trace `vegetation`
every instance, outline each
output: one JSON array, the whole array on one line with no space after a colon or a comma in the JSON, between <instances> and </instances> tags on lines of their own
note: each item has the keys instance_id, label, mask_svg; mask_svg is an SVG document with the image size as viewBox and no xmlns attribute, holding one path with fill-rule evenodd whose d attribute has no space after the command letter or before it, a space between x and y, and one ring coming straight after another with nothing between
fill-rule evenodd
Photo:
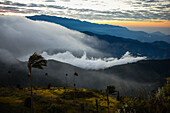
<instances>
[{"instance_id":1,"label":"vegetation","mask_svg":"<svg viewBox=\"0 0 170 113\"><path fill-rule=\"evenodd\" d=\"M164 87L158 89L158 91L152 91L152 93L146 97L142 96L142 93L138 94L138 97L130 98L125 97L121 97L121 98L118 104L117 105L118 110L117 111L121 113L152 113L169 113L170 111L170 76L168 79L167 77L167 82Z\"/></svg>"},{"instance_id":2,"label":"vegetation","mask_svg":"<svg viewBox=\"0 0 170 113\"><path fill-rule=\"evenodd\" d=\"M75 90L77 91L75 92L74 88L71 88L67 87L67 91L66 93L64 87L52 87L49 89L41 87L34 87L34 97L33 95L34 101L34 112L37 113L82 113L87 112L92 113L97 112L96 105L96 98L98 101L97 105L98 107L98 112L101 113L106 113L107 111L107 103L105 94L97 90L79 89ZM17 113L30 113L31 111L30 106L31 108L30 97L30 88L23 88L5 87L1 87L0 90L0 105L1 113L10 113L11 111ZM113 97L109 97L110 103L110 107L111 105L110 111L113 111L116 107L116 106L119 102L114 98ZM74 92L76 97L74 100Z\"/></svg>"},{"instance_id":3,"label":"vegetation","mask_svg":"<svg viewBox=\"0 0 170 113\"><path fill-rule=\"evenodd\" d=\"M33 101L33 97L32 84L32 79L31 75L32 69L33 68L43 69L43 66L46 66L47 62L42 56L36 53L35 53L31 56L30 57L28 62L28 66L29 74L28 75L30 83L31 91L31 113L34 113Z\"/></svg>"},{"instance_id":4,"label":"vegetation","mask_svg":"<svg viewBox=\"0 0 170 113\"><path fill-rule=\"evenodd\" d=\"M66 93L64 87L51 87L50 89L41 87L33 87L34 89L34 102L35 110L34 108L35 113L108 113L106 112L113 113L168 113L170 110L170 78L167 78L167 82L164 86L164 87L158 89L158 91L154 91L146 98L143 97L141 93L136 97L124 97L120 96L119 101L115 98L117 97L112 97L108 96L109 100L109 112L108 110L108 106L106 93L97 90L81 89L77 89L75 93L74 88L67 87L67 91ZM24 88L20 86L20 88L8 87L1 87L0 90L0 108L2 113L8 113L12 112L21 113L29 113L31 112L30 105L31 107L30 99L31 101L30 94L30 88ZM74 100L74 93L76 98ZM110 89L114 89L112 86Z\"/></svg>"}]
</instances>

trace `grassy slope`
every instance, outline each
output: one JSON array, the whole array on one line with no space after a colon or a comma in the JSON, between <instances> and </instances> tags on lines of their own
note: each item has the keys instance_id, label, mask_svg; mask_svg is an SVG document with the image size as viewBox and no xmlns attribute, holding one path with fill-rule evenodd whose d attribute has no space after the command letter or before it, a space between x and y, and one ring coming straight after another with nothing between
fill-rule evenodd
<instances>
[{"instance_id":1,"label":"grassy slope","mask_svg":"<svg viewBox=\"0 0 170 113\"><path fill-rule=\"evenodd\" d=\"M74 100L74 89L72 88L67 88L66 92L65 94L65 89L62 87L52 87L51 89L41 88L34 88L33 93L34 91L34 100L35 112L38 113L55 113L54 111L60 112L63 113L80 113L84 111L85 112L95 112L96 110L96 99L98 99L99 103L99 112L104 113L108 112L107 111L107 103L106 96L101 92L96 90L78 89L76 91L76 97ZM1 87L0 90L0 105L1 113L30 113L30 109L29 107L25 107L24 104L25 99L29 97L30 96L30 92L28 88L19 89L17 88ZM115 106L118 102L115 98L111 97L109 97L110 101L110 111L113 111L115 108Z\"/></svg>"},{"instance_id":2,"label":"grassy slope","mask_svg":"<svg viewBox=\"0 0 170 113\"><path fill-rule=\"evenodd\" d=\"M78 89L74 90L74 88L69 88L65 89L62 87L52 87L51 89L43 88L37 87L39 88L34 88L34 104L35 110L34 108L35 113L97 113L96 111L96 98L98 101L98 105L99 111L98 113L106 113L108 112L107 105L107 100L105 94L97 90L82 89ZM158 89L158 91L154 91L149 95L143 96L145 95L141 93L136 97L120 97L118 102L115 97L109 97L110 103L110 113L169 113L170 111L170 78L167 78L167 82L164 86L164 87ZM27 105L26 107L25 100L26 100L30 97L30 92L29 88L0 87L0 112L3 113L30 113L30 107L28 107L30 100L29 102L27 101ZM75 95L76 98L74 98L74 92L76 92Z\"/></svg>"}]
</instances>

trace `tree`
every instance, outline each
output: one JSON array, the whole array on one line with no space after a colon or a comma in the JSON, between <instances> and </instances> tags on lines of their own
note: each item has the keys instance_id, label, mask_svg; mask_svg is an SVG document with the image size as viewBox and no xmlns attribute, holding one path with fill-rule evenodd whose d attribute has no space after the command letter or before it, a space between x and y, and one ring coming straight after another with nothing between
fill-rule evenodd
<instances>
[{"instance_id":1,"label":"tree","mask_svg":"<svg viewBox=\"0 0 170 113\"><path fill-rule=\"evenodd\" d=\"M73 84L76 91L76 83L75 76L78 76L78 73L76 71L73 76L74 78L73 77L74 81L74 84Z\"/></svg>"},{"instance_id":2,"label":"tree","mask_svg":"<svg viewBox=\"0 0 170 113\"><path fill-rule=\"evenodd\" d=\"M73 76L74 78L73 77L74 81L74 85L73 83L74 87L74 91L75 89L74 94L74 100L75 98L76 86L75 76L78 76L78 73L76 71Z\"/></svg>"},{"instance_id":3,"label":"tree","mask_svg":"<svg viewBox=\"0 0 170 113\"><path fill-rule=\"evenodd\" d=\"M47 89L50 89L51 88L51 84L49 82Z\"/></svg>"},{"instance_id":4,"label":"tree","mask_svg":"<svg viewBox=\"0 0 170 113\"><path fill-rule=\"evenodd\" d=\"M107 85L106 92L108 94L114 95L116 93L114 92L118 92L115 90L115 86L111 85L109 85L108 87Z\"/></svg>"},{"instance_id":5,"label":"tree","mask_svg":"<svg viewBox=\"0 0 170 113\"><path fill-rule=\"evenodd\" d=\"M67 81L68 74L66 72L65 78L66 82L65 83L65 92L66 94L66 89L68 86L68 79Z\"/></svg>"},{"instance_id":6,"label":"tree","mask_svg":"<svg viewBox=\"0 0 170 113\"><path fill-rule=\"evenodd\" d=\"M111 86L107 86L106 91L107 99L108 109L108 113L109 113L109 94L114 95L115 91L116 93L115 86L109 85Z\"/></svg>"},{"instance_id":7,"label":"tree","mask_svg":"<svg viewBox=\"0 0 170 113\"><path fill-rule=\"evenodd\" d=\"M31 56L30 57L28 61L28 65L29 73L28 75L31 89L31 113L34 113L33 101L33 97L32 84L32 74L31 76L32 72L31 74L32 70L32 68L34 68L42 69L44 68L42 67L47 65L47 61L40 55L36 53L35 53Z\"/></svg>"}]
</instances>

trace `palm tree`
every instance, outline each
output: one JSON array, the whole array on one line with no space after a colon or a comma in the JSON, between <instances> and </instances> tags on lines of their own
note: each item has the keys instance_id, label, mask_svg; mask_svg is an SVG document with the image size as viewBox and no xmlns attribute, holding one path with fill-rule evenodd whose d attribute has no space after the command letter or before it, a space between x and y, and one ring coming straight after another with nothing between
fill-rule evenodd
<instances>
[{"instance_id":1,"label":"palm tree","mask_svg":"<svg viewBox=\"0 0 170 113\"><path fill-rule=\"evenodd\" d=\"M109 85L108 87L107 85L106 91L107 99L108 109L108 113L110 112L109 109L109 94L114 95L115 91L116 93L115 86L111 85Z\"/></svg>"},{"instance_id":2,"label":"palm tree","mask_svg":"<svg viewBox=\"0 0 170 113\"><path fill-rule=\"evenodd\" d=\"M68 74L66 72L65 78L66 82L65 83L65 93L68 86L68 79L67 81Z\"/></svg>"},{"instance_id":3,"label":"palm tree","mask_svg":"<svg viewBox=\"0 0 170 113\"><path fill-rule=\"evenodd\" d=\"M73 76L74 78L73 77L74 81L73 79L74 83L73 85L74 87L76 91L76 82L75 77L79 75L78 74L76 71Z\"/></svg>"},{"instance_id":4,"label":"palm tree","mask_svg":"<svg viewBox=\"0 0 170 113\"><path fill-rule=\"evenodd\" d=\"M74 83L73 85L74 87L74 91L75 89L74 94L74 100L75 98L76 88L76 84L75 77L79 75L78 74L76 71L73 76L74 78L73 77L74 81L73 79Z\"/></svg>"},{"instance_id":5,"label":"palm tree","mask_svg":"<svg viewBox=\"0 0 170 113\"><path fill-rule=\"evenodd\" d=\"M44 68L42 67L47 65L47 61L40 55L36 53L35 53L31 56L30 57L28 61L28 65L29 73L28 75L31 89L31 113L34 113L33 100L33 96L32 85L32 81L31 74L32 68L35 68L42 69Z\"/></svg>"}]
</instances>

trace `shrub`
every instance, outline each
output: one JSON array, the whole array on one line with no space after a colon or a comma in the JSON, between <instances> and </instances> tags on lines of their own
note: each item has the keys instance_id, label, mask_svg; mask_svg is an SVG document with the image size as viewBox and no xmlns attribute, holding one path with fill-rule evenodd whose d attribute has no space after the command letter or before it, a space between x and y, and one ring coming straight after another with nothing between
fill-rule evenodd
<instances>
[{"instance_id":1,"label":"shrub","mask_svg":"<svg viewBox=\"0 0 170 113\"><path fill-rule=\"evenodd\" d=\"M60 105L55 104L51 104L47 110L48 110L48 113L63 113L67 111L65 109L67 108L65 108Z\"/></svg>"},{"instance_id":2,"label":"shrub","mask_svg":"<svg viewBox=\"0 0 170 113\"><path fill-rule=\"evenodd\" d=\"M31 98L29 97L27 97L24 102L24 106L27 107L29 107L30 109L31 105Z\"/></svg>"},{"instance_id":3,"label":"shrub","mask_svg":"<svg viewBox=\"0 0 170 113\"><path fill-rule=\"evenodd\" d=\"M51 84L49 82L47 89L50 89L51 88Z\"/></svg>"}]
</instances>

